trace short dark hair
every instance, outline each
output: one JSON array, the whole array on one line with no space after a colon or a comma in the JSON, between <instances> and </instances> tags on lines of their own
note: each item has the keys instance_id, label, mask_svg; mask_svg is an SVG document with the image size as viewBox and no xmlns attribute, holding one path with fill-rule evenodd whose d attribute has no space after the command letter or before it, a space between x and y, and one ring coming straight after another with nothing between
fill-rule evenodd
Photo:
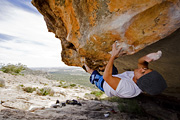
<instances>
[{"instance_id":1,"label":"short dark hair","mask_svg":"<svg viewBox=\"0 0 180 120\"><path fill-rule=\"evenodd\" d=\"M153 71L144 75L137 80L137 86L143 91L151 95L156 95L162 93L167 87L166 81L165 80L162 76L161 74L154 70Z\"/></svg>"}]
</instances>

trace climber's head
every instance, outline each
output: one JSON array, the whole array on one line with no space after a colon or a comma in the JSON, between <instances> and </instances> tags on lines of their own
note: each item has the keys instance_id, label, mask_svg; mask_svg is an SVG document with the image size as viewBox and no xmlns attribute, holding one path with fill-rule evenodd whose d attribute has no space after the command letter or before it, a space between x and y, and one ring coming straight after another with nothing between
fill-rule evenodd
<instances>
[{"instance_id":1,"label":"climber's head","mask_svg":"<svg viewBox=\"0 0 180 120\"><path fill-rule=\"evenodd\" d=\"M162 76L161 74L154 70L151 70L151 71L147 69L148 71L143 74L145 75L143 75L139 78L137 80L137 84L140 89L145 92L151 95L155 95L159 94L164 91L167 86L166 82Z\"/></svg>"}]
</instances>

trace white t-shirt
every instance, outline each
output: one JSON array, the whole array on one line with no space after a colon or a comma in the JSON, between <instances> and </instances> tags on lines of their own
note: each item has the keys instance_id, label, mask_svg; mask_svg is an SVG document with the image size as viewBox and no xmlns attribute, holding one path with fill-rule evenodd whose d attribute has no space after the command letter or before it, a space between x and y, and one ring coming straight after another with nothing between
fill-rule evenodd
<instances>
[{"instance_id":1,"label":"white t-shirt","mask_svg":"<svg viewBox=\"0 0 180 120\"><path fill-rule=\"evenodd\" d=\"M133 80L134 75L134 71L127 71L121 74L113 75L115 77L121 78L121 79L115 91L110 85L109 87L109 84L105 81L104 80L103 88L106 95L110 97L115 96L117 96L123 98L130 98L138 96L142 91L136 84Z\"/></svg>"}]
</instances>

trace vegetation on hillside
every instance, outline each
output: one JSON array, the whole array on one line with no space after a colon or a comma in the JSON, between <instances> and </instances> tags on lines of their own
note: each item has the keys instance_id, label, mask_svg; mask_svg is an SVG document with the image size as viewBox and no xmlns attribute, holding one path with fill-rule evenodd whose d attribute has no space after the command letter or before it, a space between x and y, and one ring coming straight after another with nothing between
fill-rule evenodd
<instances>
[{"instance_id":1,"label":"vegetation on hillside","mask_svg":"<svg viewBox=\"0 0 180 120\"><path fill-rule=\"evenodd\" d=\"M55 92L50 88L48 87L43 87L45 88L38 89L37 92L38 95L44 96L48 95L53 96Z\"/></svg>"},{"instance_id":2,"label":"vegetation on hillside","mask_svg":"<svg viewBox=\"0 0 180 120\"><path fill-rule=\"evenodd\" d=\"M36 87L26 87L23 85L19 85L22 89L24 91L28 93L34 93L32 92L36 91L36 94L41 96L45 96L48 95L53 96L54 94L53 88L52 90L50 87L37 88L39 87L34 88Z\"/></svg>"},{"instance_id":3,"label":"vegetation on hillside","mask_svg":"<svg viewBox=\"0 0 180 120\"><path fill-rule=\"evenodd\" d=\"M2 67L0 69L2 71L5 73L9 73L15 75L21 74L19 73L21 72L27 68L26 66L20 63L16 64L17 65L11 64L10 63L6 65L2 65Z\"/></svg>"},{"instance_id":4,"label":"vegetation on hillside","mask_svg":"<svg viewBox=\"0 0 180 120\"><path fill-rule=\"evenodd\" d=\"M65 81L67 83L73 83L82 85L88 87L95 89L96 89L96 86L91 84L89 80L90 74L86 73L87 72L77 70L72 68L73 69L58 69L58 70L53 72L49 72L50 75L49 76L51 75L51 78L48 79L54 80ZM64 85L60 85L59 87L63 86Z\"/></svg>"},{"instance_id":5,"label":"vegetation on hillside","mask_svg":"<svg viewBox=\"0 0 180 120\"><path fill-rule=\"evenodd\" d=\"M23 89L24 91L29 93L33 93L33 91L36 91L36 88L28 87L24 87Z\"/></svg>"}]
</instances>

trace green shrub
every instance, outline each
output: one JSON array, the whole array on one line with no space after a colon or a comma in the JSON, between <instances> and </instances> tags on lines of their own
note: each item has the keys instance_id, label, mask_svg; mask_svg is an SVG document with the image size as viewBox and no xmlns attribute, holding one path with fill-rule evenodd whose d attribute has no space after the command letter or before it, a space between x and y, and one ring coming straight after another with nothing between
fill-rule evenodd
<instances>
[{"instance_id":1,"label":"green shrub","mask_svg":"<svg viewBox=\"0 0 180 120\"><path fill-rule=\"evenodd\" d=\"M31 92L36 91L36 88L29 87L25 87L24 89L23 87L23 90L29 93L33 93Z\"/></svg>"},{"instance_id":2,"label":"green shrub","mask_svg":"<svg viewBox=\"0 0 180 120\"><path fill-rule=\"evenodd\" d=\"M18 85L21 87L24 87L23 83L22 85Z\"/></svg>"},{"instance_id":3,"label":"green shrub","mask_svg":"<svg viewBox=\"0 0 180 120\"><path fill-rule=\"evenodd\" d=\"M51 88L45 87L40 89L37 91L38 96L39 95L45 96L48 95L53 96L54 94L54 92Z\"/></svg>"},{"instance_id":4,"label":"green shrub","mask_svg":"<svg viewBox=\"0 0 180 120\"><path fill-rule=\"evenodd\" d=\"M75 84L70 84L71 87L75 87L77 85Z\"/></svg>"},{"instance_id":5,"label":"green shrub","mask_svg":"<svg viewBox=\"0 0 180 120\"><path fill-rule=\"evenodd\" d=\"M6 73L9 73L14 75L21 74L19 73L27 68L26 66L21 64L22 63L19 63L15 65L11 64L7 64L6 66L2 66L0 70Z\"/></svg>"},{"instance_id":6,"label":"green shrub","mask_svg":"<svg viewBox=\"0 0 180 120\"><path fill-rule=\"evenodd\" d=\"M99 91L92 91L91 94L93 94L97 97L101 97L104 93L105 92Z\"/></svg>"}]
</instances>

